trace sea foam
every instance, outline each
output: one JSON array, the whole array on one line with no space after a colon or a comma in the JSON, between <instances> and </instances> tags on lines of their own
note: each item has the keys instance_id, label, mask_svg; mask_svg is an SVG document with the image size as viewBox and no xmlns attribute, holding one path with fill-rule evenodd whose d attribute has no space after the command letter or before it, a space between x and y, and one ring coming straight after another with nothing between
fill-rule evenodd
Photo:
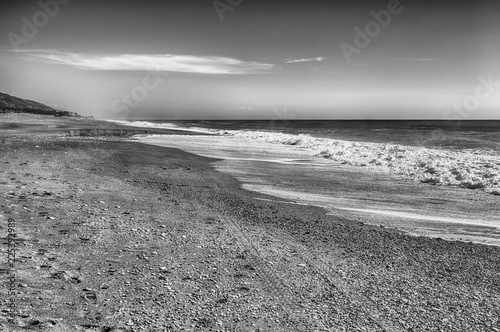
<instances>
[{"instance_id":1,"label":"sea foam","mask_svg":"<svg viewBox=\"0 0 500 332\"><path fill-rule=\"evenodd\" d=\"M257 131L207 130L211 133L244 138L267 142L294 146L312 151L315 156L326 158L346 164L357 166L381 169L395 174L421 182L439 185L457 186L472 189L480 189L493 194L500 195L500 157L492 150L446 150L381 143L355 142L324 138L316 138L309 135L295 135L279 133Z\"/></svg>"},{"instance_id":2,"label":"sea foam","mask_svg":"<svg viewBox=\"0 0 500 332\"><path fill-rule=\"evenodd\" d=\"M301 149L308 149L314 156L326 158L346 164L382 170L417 181L437 185L456 186L471 189L479 189L495 195L500 195L500 156L494 150L480 149L444 150L384 143L356 142L325 138L318 138L307 135L297 135L272 132L241 130L225 130L198 128L177 128L228 136L232 136L266 142L294 146ZM135 123L133 121L130 125L148 126L148 124L159 127L175 129L175 125L169 124Z\"/></svg>"}]
</instances>

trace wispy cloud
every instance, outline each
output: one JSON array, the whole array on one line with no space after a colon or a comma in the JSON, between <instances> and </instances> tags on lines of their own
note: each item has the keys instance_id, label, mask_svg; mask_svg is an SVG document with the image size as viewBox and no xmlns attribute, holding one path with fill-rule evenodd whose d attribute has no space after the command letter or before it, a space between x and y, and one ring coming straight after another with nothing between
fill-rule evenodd
<instances>
[{"instance_id":1,"label":"wispy cloud","mask_svg":"<svg viewBox=\"0 0 500 332\"><path fill-rule=\"evenodd\" d=\"M307 62L322 62L326 60L326 58L322 57L316 57L318 58L313 58L295 59L291 59L286 61L285 63L288 64L296 63Z\"/></svg>"},{"instance_id":2,"label":"wispy cloud","mask_svg":"<svg viewBox=\"0 0 500 332\"><path fill-rule=\"evenodd\" d=\"M396 58L395 61L401 61L418 62L426 62L439 60L441 58Z\"/></svg>"},{"instance_id":3,"label":"wispy cloud","mask_svg":"<svg viewBox=\"0 0 500 332\"><path fill-rule=\"evenodd\" d=\"M203 56L164 54L130 54L108 55L95 55L36 50L34 51L18 51L31 57L58 64L72 66L79 69L86 70L95 70L108 71L112 70L121 71L131 71L148 70L172 72L207 74L236 75L254 74L265 73L272 69L275 65L257 62L245 61L227 57Z\"/></svg>"},{"instance_id":4,"label":"wispy cloud","mask_svg":"<svg viewBox=\"0 0 500 332\"><path fill-rule=\"evenodd\" d=\"M255 109L251 106L239 106L241 107L237 107L238 110L247 111L252 111Z\"/></svg>"}]
</instances>

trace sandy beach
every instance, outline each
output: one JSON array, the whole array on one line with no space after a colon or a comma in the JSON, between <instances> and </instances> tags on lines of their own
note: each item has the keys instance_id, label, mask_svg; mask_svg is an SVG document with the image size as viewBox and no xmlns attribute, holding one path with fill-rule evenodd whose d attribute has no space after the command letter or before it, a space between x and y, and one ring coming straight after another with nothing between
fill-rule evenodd
<instances>
[{"instance_id":1,"label":"sandy beach","mask_svg":"<svg viewBox=\"0 0 500 332\"><path fill-rule=\"evenodd\" d=\"M1 241L0 278L2 284L11 286L1 288L0 331L416 331L500 331L500 247L408 235L392 229L352 220L317 207L293 204L286 200L244 189L236 178L214 168L217 159L202 157L176 149L131 142L128 137L133 134L152 134L151 130L137 129L99 121L14 114L0 114L0 237ZM15 261L13 270L7 266L8 228L15 231ZM190 134L157 129L154 134ZM14 303L14 316L10 320L9 303Z\"/></svg>"}]
</instances>

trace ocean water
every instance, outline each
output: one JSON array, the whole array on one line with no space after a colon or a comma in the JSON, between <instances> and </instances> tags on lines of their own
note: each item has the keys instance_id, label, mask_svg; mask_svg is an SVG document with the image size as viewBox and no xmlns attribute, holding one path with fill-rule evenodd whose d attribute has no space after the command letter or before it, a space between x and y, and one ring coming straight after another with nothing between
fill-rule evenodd
<instances>
[{"instance_id":1,"label":"ocean water","mask_svg":"<svg viewBox=\"0 0 500 332\"><path fill-rule=\"evenodd\" d=\"M432 148L451 149L488 149L500 152L500 121L469 121L389 120L344 121L332 120L292 120L288 121L280 120L267 121L261 120L251 121L178 121L170 122L180 127L191 128L199 128L234 131L253 131L274 132L295 135L308 135L318 138L326 138L359 142L385 143ZM159 125L165 121L150 121Z\"/></svg>"},{"instance_id":2,"label":"ocean water","mask_svg":"<svg viewBox=\"0 0 500 332\"><path fill-rule=\"evenodd\" d=\"M499 136L500 122L464 122L459 126L448 123L429 121L310 121L271 122L267 121L198 121L187 122L135 121L127 123L136 126L190 130L194 132L210 133L214 136L192 136L158 135L135 138L145 143L176 148L192 153L219 159L214 164L217 169L237 177L246 189L269 195L284 204L305 204L323 207L331 214L342 216L350 220L397 228L413 235L433 236L500 246L500 163Z\"/></svg>"},{"instance_id":3,"label":"ocean water","mask_svg":"<svg viewBox=\"0 0 500 332\"><path fill-rule=\"evenodd\" d=\"M134 121L133 125L189 129L221 135L245 138L255 141L274 143L284 145L290 145L309 150L315 156L329 159L354 166L374 168L420 182L438 185L454 186L471 189L479 189L494 195L500 195L500 121L463 121L459 122L439 121L217 121L182 121L166 123L161 121Z\"/></svg>"}]
</instances>

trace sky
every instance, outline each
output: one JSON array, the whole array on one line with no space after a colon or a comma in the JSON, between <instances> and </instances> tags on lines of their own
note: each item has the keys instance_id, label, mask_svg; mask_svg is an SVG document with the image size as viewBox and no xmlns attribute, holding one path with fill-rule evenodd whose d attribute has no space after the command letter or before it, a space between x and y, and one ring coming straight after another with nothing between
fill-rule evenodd
<instances>
[{"instance_id":1,"label":"sky","mask_svg":"<svg viewBox=\"0 0 500 332\"><path fill-rule=\"evenodd\" d=\"M3 0L0 9L0 92L42 102L52 107L102 118L167 119L407 119L500 119L500 3L496 0L463 1L441 0L340 1L326 0L141 0Z\"/></svg>"}]
</instances>

